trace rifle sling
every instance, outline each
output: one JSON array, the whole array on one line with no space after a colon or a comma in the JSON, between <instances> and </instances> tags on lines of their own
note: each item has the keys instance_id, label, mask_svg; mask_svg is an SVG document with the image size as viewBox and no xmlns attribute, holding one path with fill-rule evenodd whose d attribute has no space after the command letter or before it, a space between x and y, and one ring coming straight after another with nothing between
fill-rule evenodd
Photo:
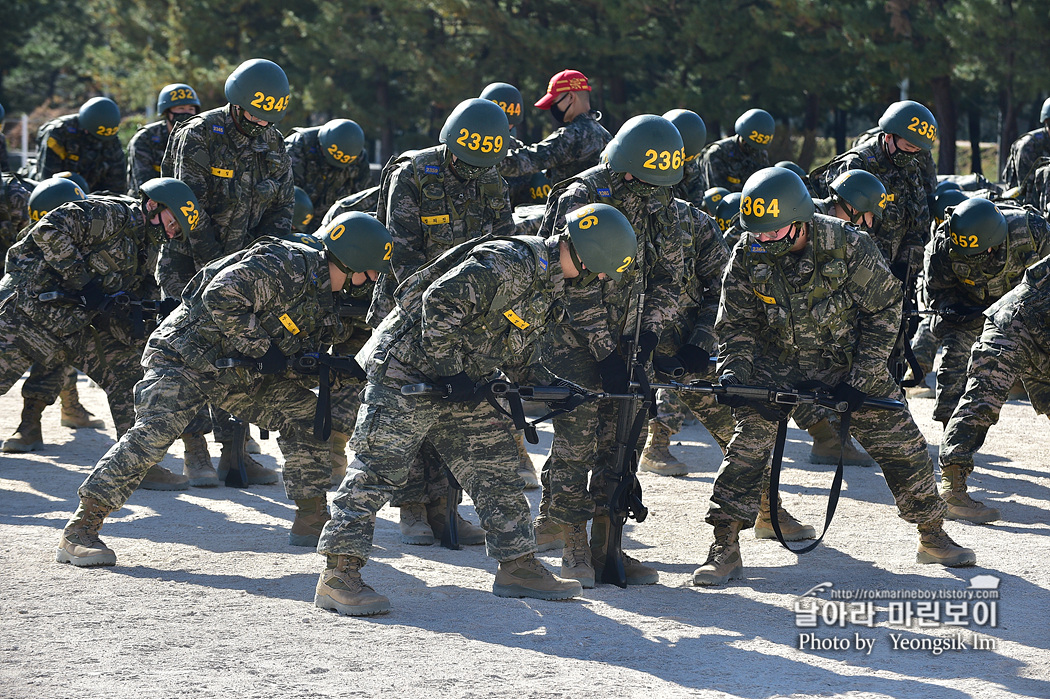
<instances>
[{"instance_id":1,"label":"rifle sling","mask_svg":"<svg viewBox=\"0 0 1050 699\"><path fill-rule=\"evenodd\" d=\"M318 368L319 389L313 424L313 433L315 438L323 442L327 442L331 435L332 424L331 411L331 398L330 394L331 384L330 367L327 362L320 362Z\"/></svg>"}]
</instances>

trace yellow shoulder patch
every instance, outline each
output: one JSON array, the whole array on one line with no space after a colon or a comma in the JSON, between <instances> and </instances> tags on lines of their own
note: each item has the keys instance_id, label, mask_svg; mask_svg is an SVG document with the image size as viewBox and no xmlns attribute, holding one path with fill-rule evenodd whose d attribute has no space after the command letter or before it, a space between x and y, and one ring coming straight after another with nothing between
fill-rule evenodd
<instances>
[{"instance_id":1,"label":"yellow shoulder patch","mask_svg":"<svg viewBox=\"0 0 1050 699\"><path fill-rule=\"evenodd\" d=\"M514 325L522 330L527 329L531 325L525 321L512 310L506 310L503 315Z\"/></svg>"},{"instance_id":2,"label":"yellow shoulder patch","mask_svg":"<svg viewBox=\"0 0 1050 699\"><path fill-rule=\"evenodd\" d=\"M58 141L52 137L48 137L47 147L51 150L63 160L67 159L67 152L63 146Z\"/></svg>"},{"instance_id":3,"label":"yellow shoulder patch","mask_svg":"<svg viewBox=\"0 0 1050 699\"><path fill-rule=\"evenodd\" d=\"M772 305L776 305L776 300L772 297L764 295L756 289L753 290L757 297L761 299L764 303Z\"/></svg>"},{"instance_id":4,"label":"yellow shoulder patch","mask_svg":"<svg viewBox=\"0 0 1050 699\"><path fill-rule=\"evenodd\" d=\"M300 330L294 322L287 313L280 316L279 317L280 322L294 335L299 334Z\"/></svg>"}]
</instances>

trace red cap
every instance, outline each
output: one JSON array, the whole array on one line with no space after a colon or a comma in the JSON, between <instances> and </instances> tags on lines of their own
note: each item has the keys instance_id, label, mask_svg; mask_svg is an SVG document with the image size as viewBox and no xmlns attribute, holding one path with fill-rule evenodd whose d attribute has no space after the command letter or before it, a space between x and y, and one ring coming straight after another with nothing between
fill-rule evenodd
<instances>
[{"instance_id":1,"label":"red cap","mask_svg":"<svg viewBox=\"0 0 1050 699\"><path fill-rule=\"evenodd\" d=\"M549 109L559 96L565 93L573 91L591 91L587 78L580 71L566 69L553 76L549 83L547 92L534 106L543 109Z\"/></svg>"}]
</instances>

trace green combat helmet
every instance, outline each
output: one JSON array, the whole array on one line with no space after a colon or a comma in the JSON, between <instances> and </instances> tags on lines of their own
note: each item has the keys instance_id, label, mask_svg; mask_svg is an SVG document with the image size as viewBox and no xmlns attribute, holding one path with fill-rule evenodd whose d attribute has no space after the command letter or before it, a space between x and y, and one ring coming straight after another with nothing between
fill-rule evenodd
<instances>
[{"instance_id":1,"label":"green combat helmet","mask_svg":"<svg viewBox=\"0 0 1050 699\"><path fill-rule=\"evenodd\" d=\"M969 198L965 193L960 190L955 190L949 189L934 197L934 201L933 214L938 224L946 218L948 209L957 206Z\"/></svg>"},{"instance_id":2,"label":"green combat helmet","mask_svg":"<svg viewBox=\"0 0 1050 699\"><path fill-rule=\"evenodd\" d=\"M772 232L794 223L811 221L815 211L815 205L801 178L793 172L784 168L771 167L760 170L749 177L741 190L740 221L742 228L752 234L753 239L757 242L757 235ZM774 256L783 255L791 245L784 246L784 239L760 244ZM791 239L790 233L785 239Z\"/></svg>"},{"instance_id":3,"label":"green combat helmet","mask_svg":"<svg viewBox=\"0 0 1050 699\"><path fill-rule=\"evenodd\" d=\"M68 179L74 182L82 191L86 195L90 194L91 190L83 176L81 174L68 171L55 172L54 177L59 178Z\"/></svg>"},{"instance_id":4,"label":"green combat helmet","mask_svg":"<svg viewBox=\"0 0 1050 699\"><path fill-rule=\"evenodd\" d=\"M902 138L925 151L930 151L935 143L938 131L937 122L930 110L920 103L909 100L903 100L890 105L877 123L883 132Z\"/></svg>"},{"instance_id":5,"label":"green combat helmet","mask_svg":"<svg viewBox=\"0 0 1050 699\"><path fill-rule=\"evenodd\" d=\"M0 131L4 130L3 129L3 121L5 117L6 113L4 108L2 104L0 104Z\"/></svg>"},{"instance_id":6,"label":"green combat helmet","mask_svg":"<svg viewBox=\"0 0 1050 699\"><path fill-rule=\"evenodd\" d=\"M505 157L510 136L508 118L503 109L493 102L486 99L474 98L461 102L447 118L440 132L439 141L445 144L456 157L469 165L479 168L493 167Z\"/></svg>"},{"instance_id":7,"label":"green combat helmet","mask_svg":"<svg viewBox=\"0 0 1050 699\"><path fill-rule=\"evenodd\" d=\"M314 206L306 191L297 186L294 189L294 206L292 218L292 226L294 231L304 232L314 217Z\"/></svg>"},{"instance_id":8,"label":"green combat helmet","mask_svg":"<svg viewBox=\"0 0 1050 699\"><path fill-rule=\"evenodd\" d=\"M354 163L364 149L365 137L362 128L354 121L347 119L336 119L328 122L321 127L318 133L319 140L326 160L337 168L344 169Z\"/></svg>"},{"instance_id":9,"label":"green combat helmet","mask_svg":"<svg viewBox=\"0 0 1050 699\"><path fill-rule=\"evenodd\" d=\"M734 125L734 131L744 142L754 148L767 150L772 140L775 130L775 123L773 117L763 109L751 109L739 116Z\"/></svg>"},{"instance_id":10,"label":"green combat helmet","mask_svg":"<svg viewBox=\"0 0 1050 699\"><path fill-rule=\"evenodd\" d=\"M178 238L184 238L198 225L200 214L200 207L194 194L188 186L178 179L167 177L162 177L149 180L141 185L140 190L144 198L151 200L158 204L157 213L164 208L170 210L175 219L180 224L181 234Z\"/></svg>"},{"instance_id":11,"label":"green combat helmet","mask_svg":"<svg viewBox=\"0 0 1050 699\"><path fill-rule=\"evenodd\" d=\"M951 251L957 255L970 256L982 253L1003 243L1007 236L1008 226L1004 216L991 201L983 198L972 198L955 206L948 219L948 230L950 235Z\"/></svg>"},{"instance_id":12,"label":"green combat helmet","mask_svg":"<svg viewBox=\"0 0 1050 699\"><path fill-rule=\"evenodd\" d=\"M1043 103L1041 108L1040 115L1040 121L1045 124L1050 121L1050 98L1047 98Z\"/></svg>"},{"instance_id":13,"label":"green combat helmet","mask_svg":"<svg viewBox=\"0 0 1050 699\"><path fill-rule=\"evenodd\" d=\"M74 201L85 200L86 196L82 189L72 180L53 176L38 183L30 195L28 204L30 220L35 222L52 210L66 203Z\"/></svg>"},{"instance_id":14,"label":"green combat helmet","mask_svg":"<svg viewBox=\"0 0 1050 699\"><path fill-rule=\"evenodd\" d=\"M942 180L936 186L934 192L935 197L940 195L949 190L955 190L962 191L962 187L957 182L949 180Z\"/></svg>"},{"instance_id":15,"label":"green combat helmet","mask_svg":"<svg viewBox=\"0 0 1050 699\"><path fill-rule=\"evenodd\" d=\"M334 218L326 228L316 234L323 242L328 252L328 259L347 275L374 270L378 272L389 272L391 255L393 248L393 239L386 227L373 217L362 212L349 212Z\"/></svg>"},{"instance_id":16,"label":"green combat helmet","mask_svg":"<svg viewBox=\"0 0 1050 699\"><path fill-rule=\"evenodd\" d=\"M494 82L485 87L479 96L479 98L491 101L498 105L506 113L509 123L513 127L523 122L523 100L519 90L511 84L500 82Z\"/></svg>"},{"instance_id":17,"label":"green combat helmet","mask_svg":"<svg viewBox=\"0 0 1050 699\"><path fill-rule=\"evenodd\" d=\"M574 265L582 272L584 268L593 275L603 273L617 281L634 264L638 246L637 235L629 221L620 211L609 205L597 203L585 205L565 215L570 242L570 252Z\"/></svg>"},{"instance_id":18,"label":"green combat helmet","mask_svg":"<svg viewBox=\"0 0 1050 699\"><path fill-rule=\"evenodd\" d=\"M725 196L731 193L727 188L721 187L713 187L705 190L703 201L703 207L706 212L711 215L715 215L718 206Z\"/></svg>"},{"instance_id":19,"label":"green combat helmet","mask_svg":"<svg viewBox=\"0 0 1050 699\"><path fill-rule=\"evenodd\" d=\"M169 109L173 107L189 105L194 105L199 108L201 104L195 90L189 85L182 83L172 83L163 87L158 94L156 109L158 115L162 115Z\"/></svg>"},{"instance_id":20,"label":"green combat helmet","mask_svg":"<svg viewBox=\"0 0 1050 699\"><path fill-rule=\"evenodd\" d=\"M866 171L858 169L851 169L842 173L834 179L830 185L830 189L836 198L846 203L860 216L869 212L878 220L882 219L887 203L887 193L885 187L877 177Z\"/></svg>"},{"instance_id":21,"label":"green combat helmet","mask_svg":"<svg viewBox=\"0 0 1050 699\"><path fill-rule=\"evenodd\" d=\"M633 117L623 124L605 150L611 169L616 172L629 173L635 178L651 185L672 187L682 181L685 150L683 138L677 127L664 117L651 114L644 114Z\"/></svg>"},{"instance_id":22,"label":"green combat helmet","mask_svg":"<svg viewBox=\"0 0 1050 699\"><path fill-rule=\"evenodd\" d=\"M240 109L232 109L231 114L237 128L250 137L256 136L268 127L253 123L242 117L244 112L271 125L278 123L284 117L290 102L290 86L286 75L282 68L275 63L265 59L251 59L239 65L227 79L225 85L225 96L231 105L235 105Z\"/></svg>"},{"instance_id":23,"label":"green combat helmet","mask_svg":"<svg viewBox=\"0 0 1050 699\"><path fill-rule=\"evenodd\" d=\"M685 158L687 162L692 160L700 153L707 141L707 131L705 123L699 115L691 110L681 109L676 109L667 112L662 116L677 127L683 139L685 151Z\"/></svg>"},{"instance_id":24,"label":"green combat helmet","mask_svg":"<svg viewBox=\"0 0 1050 699\"><path fill-rule=\"evenodd\" d=\"M808 173L800 166L792 161L785 160L777 162L774 166L784 168L792 171L799 175L799 176L804 182L806 177L808 177Z\"/></svg>"},{"instance_id":25,"label":"green combat helmet","mask_svg":"<svg viewBox=\"0 0 1050 699\"><path fill-rule=\"evenodd\" d=\"M78 113L79 126L81 130L101 140L111 140L117 138L121 117L120 109L114 101L105 97L96 97L89 100L82 105Z\"/></svg>"},{"instance_id":26,"label":"green combat helmet","mask_svg":"<svg viewBox=\"0 0 1050 699\"><path fill-rule=\"evenodd\" d=\"M716 207L715 216L715 220L720 229L724 234L733 225L733 221L740 213L740 209L741 193L734 192L725 195Z\"/></svg>"}]
</instances>

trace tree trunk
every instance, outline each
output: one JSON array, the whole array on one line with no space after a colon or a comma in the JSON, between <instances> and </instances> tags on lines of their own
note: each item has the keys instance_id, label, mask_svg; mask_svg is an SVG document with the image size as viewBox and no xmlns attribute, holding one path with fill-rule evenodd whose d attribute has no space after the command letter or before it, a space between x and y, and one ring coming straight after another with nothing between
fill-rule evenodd
<instances>
[{"instance_id":1,"label":"tree trunk","mask_svg":"<svg viewBox=\"0 0 1050 699\"><path fill-rule=\"evenodd\" d=\"M947 175L955 173L956 165L956 147L957 113L952 91L951 78L947 75L932 78L930 82L934 100L934 109L938 124L940 146L938 160L938 173Z\"/></svg>"},{"instance_id":2,"label":"tree trunk","mask_svg":"<svg viewBox=\"0 0 1050 699\"><path fill-rule=\"evenodd\" d=\"M980 123L981 121L981 114L979 105L974 104L968 109L969 132L969 136L971 147L971 172L979 175L983 174L980 149L981 131Z\"/></svg>"},{"instance_id":3,"label":"tree trunk","mask_svg":"<svg viewBox=\"0 0 1050 699\"><path fill-rule=\"evenodd\" d=\"M1013 89L1008 85L999 91L1000 126L998 164L998 169L1000 173L1004 170L1010 148L1018 136L1017 115L1017 110L1013 97Z\"/></svg>"},{"instance_id":4,"label":"tree trunk","mask_svg":"<svg viewBox=\"0 0 1050 699\"><path fill-rule=\"evenodd\" d=\"M843 153L847 150L846 137L847 139L846 128L846 113L837 106L834 111L834 124L833 128L835 143L835 149L837 154Z\"/></svg>"},{"instance_id":5,"label":"tree trunk","mask_svg":"<svg viewBox=\"0 0 1050 699\"><path fill-rule=\"evenodd\" d=\"M803 139L801 148L796 161L801 168L808 172L814 158L816 149L816 139L819 116L820 96L810 92L807 97L803 129Z\"/></svg>"}]
</instances>

